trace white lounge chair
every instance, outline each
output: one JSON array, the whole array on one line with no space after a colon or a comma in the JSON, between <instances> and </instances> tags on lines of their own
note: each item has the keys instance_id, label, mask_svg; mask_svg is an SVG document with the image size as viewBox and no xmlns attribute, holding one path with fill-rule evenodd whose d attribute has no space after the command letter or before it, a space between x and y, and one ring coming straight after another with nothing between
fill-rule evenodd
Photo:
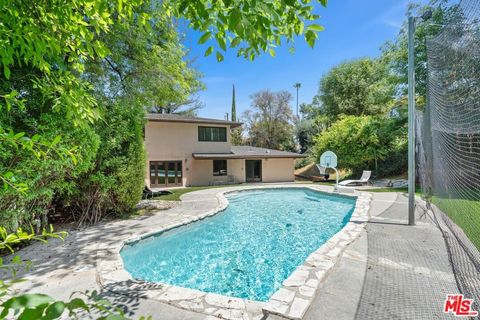
<instances>
[{"instance_id":1,"label":"white lounge chair","mask_svg":"<svg viewBox=\"0 0 480 320\"><path fill-rule=\"evenodd\" d=\"M353 184L359 184L363 185L368 183L371 176L371 171L368 171L364 170L360 179L358 180L345 180L340 182L339 185L344 186L350 185Z\"/></svg>"}]
</instances>

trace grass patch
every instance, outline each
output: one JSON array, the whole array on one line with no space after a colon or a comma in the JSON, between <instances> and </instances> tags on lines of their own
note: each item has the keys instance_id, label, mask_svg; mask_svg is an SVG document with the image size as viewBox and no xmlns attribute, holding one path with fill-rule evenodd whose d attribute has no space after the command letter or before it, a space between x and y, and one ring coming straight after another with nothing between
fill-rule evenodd
<instances>
[{"instance_id":1,"label":"grass patch","mask_svg":"<svg viewBox=\"0 0 480 320\"><path fill-rule=\"evenodd\" d=\"M362 189L362 191L371 192L408 192L408 188L390 188L387 187L383 188L378 188Z\"/></svg>"},{"instance_id":2,"label":"grass patch","mask_svg":"<svg viewBox=\"0 0 480 320\"><path fill-rule=\"evenodd\" d=\"M480 250L480 201L469 200L465 199L451 199L436 197L432 197L432 203L434 204L443 212L449 216L465 233L475 246Z\"/></svg>"},{"instance_id":3,"label":"grass patch","mask_svg":"<svg viewBox=\"0 0 480 320\"><path fill-rule=\"evenodd\" d=\"M432 197L432 203L436 205L439 209L451 218L453 222L459 226L465 233L472 243L480 250L480 201L464 199L452 199L436 197ZM408 188L373 188L369 189L364 189L361 191L376 192L408 192ZM421 195L421 189L417 187L416 190L416 195Z\"/></svg>"},{"instance_id":4,"label":"grass patch","mask_svg":"<svg viewBox=\"0 0 480 320\"><path fill-rule=\"evenodd\" d=\"M408 192L408 188L406 187L394 188L390 187L386 187L384 188L375 188L365 189L361 189L361 191L372 192ZM418 195L422 195L421 188L417 187L415 191L415 193Z\"/></svg>"},{"instance_id":5,"label":"grass patch","mask_svg":"<svg viewBox=\"0 0 480 320\"><path fill-rule=\"evenodd\" d=\"M219 188L235 186L238 186L238 184L234 185L223 185L209 186L189 187L174 189L168 190L172 192L172 194L158 196L151 199L161 200L172 201L180 201L180 197L184 194L195 191L203 190L208 189Z\"/></svg>"}]
</instances>

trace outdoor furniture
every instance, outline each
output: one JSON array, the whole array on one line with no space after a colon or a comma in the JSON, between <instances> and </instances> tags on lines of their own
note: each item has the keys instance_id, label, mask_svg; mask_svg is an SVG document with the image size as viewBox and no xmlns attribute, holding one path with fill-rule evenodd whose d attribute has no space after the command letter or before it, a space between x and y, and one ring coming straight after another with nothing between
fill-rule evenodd
<instances>
[{"instance_id":1,"label":"outdoor furniture","mask_svg":"<svg viewBox=\"0 0 480 320\"><path fill-rule=\"evenodd\" d=\"M368 184L369 180L371 177L371 171L364 170L359 180L345 180L340 182L339 185L343 186L352 185L363 185Z\"/></svg>"},{"instance_id":2,"label":"outdoor furniture","mask_svg":"<svg viewBox=\"0 0 480 320\"><path fill-rule=\"evenodd\" d=\"M172 194L172 192L167 190L163 190L155 191L152 190L147 186L146 185L143 191L142 199L147 199L159 196L161 195Z\"/></svg>"},{"instance_id":3,"label":"outdoor furniture","mask_svg":"<svg viewBox=\"0 0 480 320\"><path fill-rule=\"evenodd\" d=\"M234 175L228 175L226 176L214 177L212 183L212 185L217 185L232 184L236 184L236 179Z\"/></svg>"}]
</instances>

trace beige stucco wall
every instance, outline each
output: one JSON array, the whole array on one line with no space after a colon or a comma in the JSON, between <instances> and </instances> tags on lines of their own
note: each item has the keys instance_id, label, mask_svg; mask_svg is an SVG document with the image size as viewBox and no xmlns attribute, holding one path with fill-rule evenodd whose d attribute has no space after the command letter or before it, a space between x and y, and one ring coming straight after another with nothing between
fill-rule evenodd
<instances>
[{"instance_id":1,"label":"beige stucco wall","mask_svg":"<svg viewBox=\"0 0 480 320\"><path fill-rule=\"evenodd\" d=\"M183 186L198 185L197 181L208 185L207 180L207 171L212 175L213 165L211 160L203 162L196 163L192 157L192 153L219 153L230 152L231 148L229 126L223 125L207 125L190 123L168 122L161 122L147 121L145 128L145 144L147 155L147 160L146 183L150 186L149 175L149 161L182 161L183 171ZM198 141L198 126L227 127L227 142L204 142Z\"/></svg>"},{"instance_id":2,"label":"beige stucco wall","mask_svg":"<svg viewBox=\"0 0 480 320\"><path fill-rule=\"evenodd\" d=\"M213 177L213 160L202 160L194 159L189 173L190 177L188 180L189 185L196 186L209 185L216 181L227 181L227 176L221 176ZM227 175L234 175L236 183L241 183L245 182L244 161L246 160L240 159L228 159L227 162Z\"/></svg>"},{"instance_id":3,"label":"beige stucco wall","mask_svg":"<svg viewBox=\"0 0 480 320\"><path fill-rule=\"evenodd\" d=\"M187 186L197 186L208 185L212 184L213 178L213 160L194 160L190 168L188 181Z\"/></svg>"},{"instance_id":4,"label":"beige stucco wall","mask_svg":"<svg viewBox=\"0 0 480 320\"><path fill-rule=\"evenodd\" d=\"M294 159L290 158L272 158L268 159L263 159L262 164L262 182L283 182L294 181Z\"/></svg>"},{"instance_id":5,"label":"beige stucco wall","mask_svg":"<svg viewBox=\"0 0 480 320\"><path fill-rule=\"evenodd\" d=\"M198 127L202 124L186 123L164 122L156 122L148 121L145 128L145 145L147 153L147 162L146 183L150 186L149 175L149 161L182 161L183 175L183 186L192 186L209 185L213 183L214 179L226 181L227 177L213 177L213 160L203 160L193 159L192 153L227 153L231 152L230 134L228 126L216 125L211 126L227 127L227 142L202 142L198 141ZM262 182L279 182L294 181L294 159L273 158L267 159L263 158L257 160L262 160ZM228 159L227 166L228 175L234 175L237 183L245 183L245 159Z\"/></svg>"},{"instance_id":6,"label":"beige stucco wall","mask_svg":"<svg viewBox=\"0 0 480 320\"><path fill-rule=\"evenodd\" d=\"M294 181L294 159L273 158L267 159L264 158L256 160L262 160L262 182L287 182ZM188 180L189 185L195 186L208 185L212 184L214 180L224 181L228 180L226 176L220 177L213 177L213 160L194 160L189 173L190 177ZM235 176L236 183L244 183L246 179L245 174L245 159L229 159L227 162L227 174Z\"/></svg>"},{"instance_id":7,"label":"beige stucco wall","mask_svg":"<svg viewBox=\"0 0 480 320\"><path fill-rule=\"evenodd\" d=\"M245 181L245 168L244 170L245 164L245 160L243 159L231 159L227 161L227 166L228 174L230 175L234 175L237 183L244 183Z\"/></svg>"}]
</instances>

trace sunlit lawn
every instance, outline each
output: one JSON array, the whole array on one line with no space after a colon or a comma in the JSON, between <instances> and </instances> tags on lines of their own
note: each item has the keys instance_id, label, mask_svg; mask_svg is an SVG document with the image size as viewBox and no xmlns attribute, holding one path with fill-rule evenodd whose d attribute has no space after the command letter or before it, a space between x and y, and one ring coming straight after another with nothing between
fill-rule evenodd
<instances>
[{"instance_id":1,"label":"sunlit lawn","mask_svg":"<svg viewBox=\"0 0 480 320\"><path fill-rule=\"evenodd\" d=\"M406 187L392 188L394 187L386 187L382 188L378 188L362 189L362 191L373 192L408 192L408 188ZM417 194L421 194L421 188L417 187L415 193Z\"/></svg>"},{"instance_id":2,"label":"sunlit lawn","mask_svg":"<svg viewBox=\"0 0 480 320\"><path fill-rule=\"evenodd\" d=\"M173 193L171 194L158 196L153 198L154 199L160 200L175 201L180 201L180 197L184 194L191 192L196 191L215 188L229 187L234 186L238 186L238 184L236 185L225 185L205 186L193 187L189 187L174 189L169 189Z\"/></svg>"},{"instance_id":3,"label":"sunlit lawn","mask_svg":"<svg viewBox=\"0 0 480 320\"><path fill-rule=\"evenodd\" d=\"M480 201L469 200L465 199L448 199L436 197L433 197L432 201L436 206L450 217L458 226L462 228L465 233L476 247L480 250Z\"/></svg>"},{"instance_id":4,"label":"sunlit lawn","mask_svg":"<svg viewBox=\"0 0 480 320\"><path fill-rule=\"evenodd\" d=\"M436 197L433 197L432 201L439 209L445 213L464 231L467 236L478 249L480 249L480 201L461 199L448 199ZM373 188L369 189L364 189L364 191L373 192L408 192L408 188ZM421 194L421 189L417 187L416 192L417 195Z\"/></svg>"}]
</instances>

